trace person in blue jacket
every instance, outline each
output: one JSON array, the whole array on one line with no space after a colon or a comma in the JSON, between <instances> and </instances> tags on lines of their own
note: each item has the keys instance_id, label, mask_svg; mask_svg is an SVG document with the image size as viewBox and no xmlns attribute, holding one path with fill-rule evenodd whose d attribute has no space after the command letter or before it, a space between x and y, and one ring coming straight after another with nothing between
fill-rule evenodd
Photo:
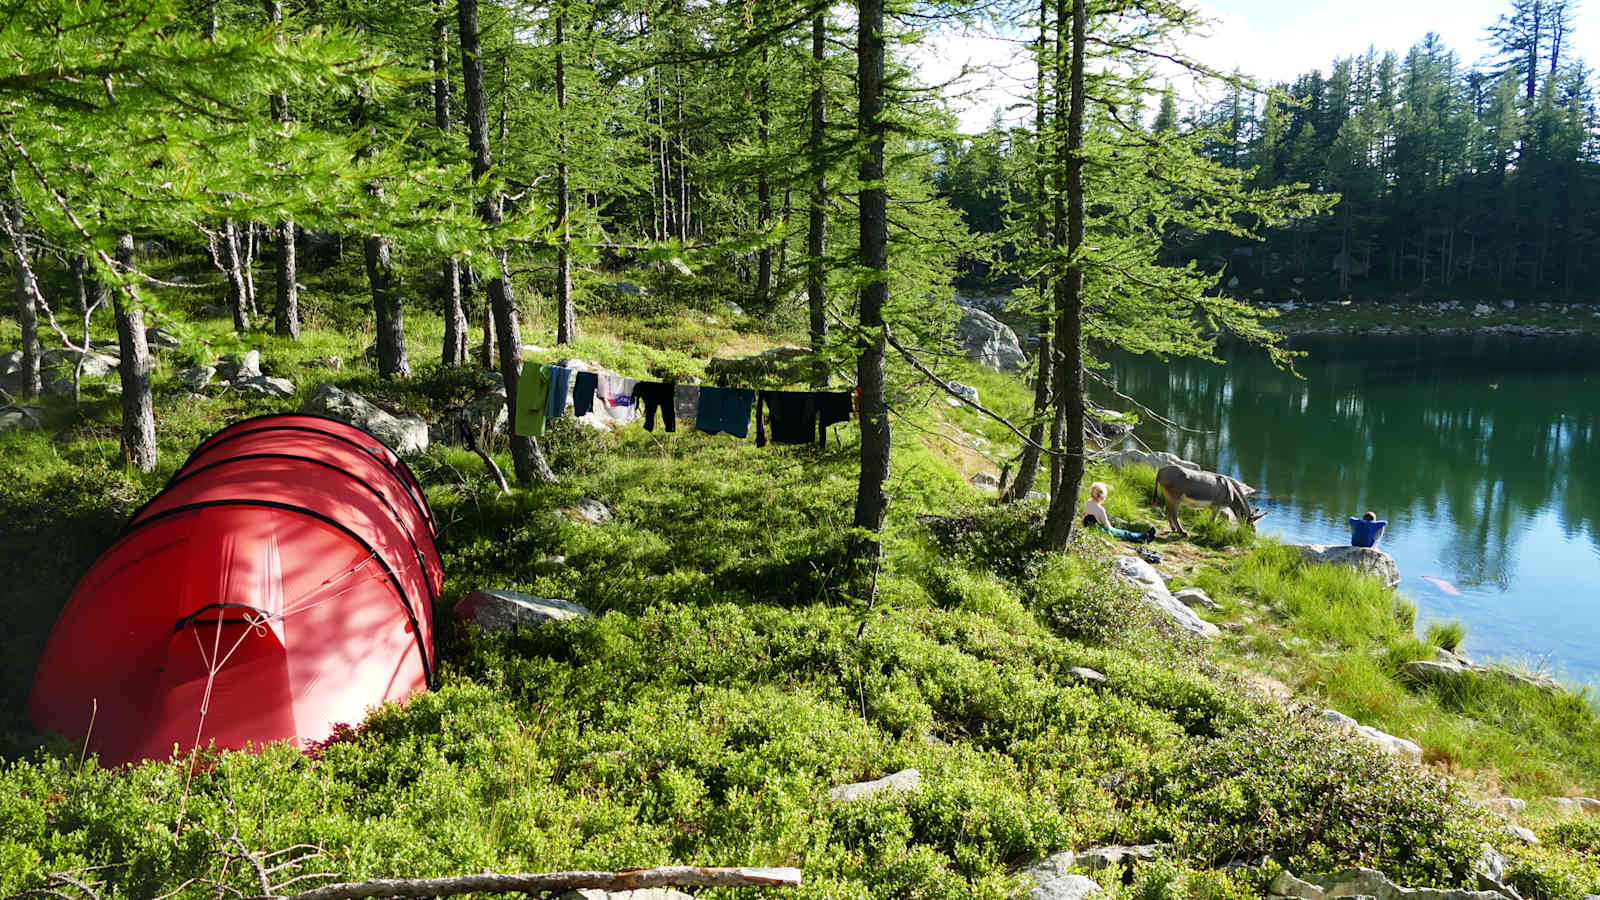
<instances>
[{"instance_id":1,"label":"person in blue jacket","mask_svg":"<svg viewBox=\"0 0 1600 900\"><path fill-rule=\"evenodd\" d=\"M1388 523L1384 520L1378 520L1374 512L1368 511L1359 519L1352 516L1349 520L1351 531L1351 545L1358 547L1375 547Z\"/></svg>"}]
</instances>

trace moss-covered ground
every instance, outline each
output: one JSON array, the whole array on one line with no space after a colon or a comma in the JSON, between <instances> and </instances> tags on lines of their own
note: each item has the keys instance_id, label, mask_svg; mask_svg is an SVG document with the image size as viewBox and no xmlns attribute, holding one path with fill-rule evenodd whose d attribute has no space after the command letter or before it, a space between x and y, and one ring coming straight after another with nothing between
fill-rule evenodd
<instances>
[{"instance_id":1,"label":"moss-covered ground","mask_svg":"<svg viewBox=\"0 0 1600 900\"><path fill-rule=\"evenodd\" d=\"M318 848L303 870L354 878L688 864L801 866L804 897L1011 897L1017 866L1044 853L1111 843L1161 843L1160 861L1095 876L1113 897L1257 897L1279 866L1302 873L1361 863L1411 885L1474 886L1473 865L1486 839L1512 856L1513 883L1529 897L1574 898L1600 889L1600 823L1561 820L1537 801L1527 817L1544 842L1527 848L1505 838L1478 798L1593 792L1600 786L1600 730L1588 697L1503 688L1446 696L1400 680L1398 662L1432 653L1414 634L1410 606L1352 573L1306 566L1270 542L1192 520L1195 541L1158 540L1174 584L1198 583L1220 602L1224 637L1205 646L1161 622L1107 571L1116 546L1090 535L1064 555L1038 549L1039 504L997 507L965 477L996 466L1014 447L1005 430L923 388L902 392L897 408L890 516L881 568L861 570L849 556L858 444L849 425L827 449L772 447L697 433L595 432L558 422L544 443L561 483L498 494L474 454L438 445L413 462L440 525L449 599L485 585L581 602L597 616L502 636L461 627L441 608L440 689L380 709L311 755L280 747L105 771L66 740L32 732L23 710L34 662L72 583L201 437L235 419L300 403L220 393L197 398L170 380L181 367L240 345L223 319L203 319L159 363L156 394L162 464L146 477L118 463L115 381L87 383L81 404L51 399L44 431L0 435L0 801L0 896L45 886L52 871L103 883L102 898L192 897L259 893L249 868L223 860L229 849ZM429 419L470 398L481 383L473 367L437 367L438 318L410 313L412 377L382 382L362 358L371 329L326 286L310 293L313 327L300 343L256 335L266 369L308 389L328 379ZM784 339L745 319L590 317L572 354L639 377L701 375L709 354L760 349ZM1419 769L1323 728L1301 706L1335 708L1423 746L1429 762ZM1113 484L1112 515L1155 522L1150 472L1093 470ZM1011 378L947 362L945 372L979 388L987 406L1020 415L1030 395ZM841 805L828 788L907 769L921 771L922 789ZM593 527L560 513L585 496L607 503L616 519ZM302 365L328 355L345 360L337 372ZM535 317L524 340L550 346ZM1104 683L1075 678L1075 666L1104 673Z\"/></svg>"}]
</instances>

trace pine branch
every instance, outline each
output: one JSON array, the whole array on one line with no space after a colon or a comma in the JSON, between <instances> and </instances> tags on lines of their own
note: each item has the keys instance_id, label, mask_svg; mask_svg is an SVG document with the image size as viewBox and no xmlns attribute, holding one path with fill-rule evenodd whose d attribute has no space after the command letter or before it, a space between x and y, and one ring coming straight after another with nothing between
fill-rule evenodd
<instances>
[{"instance_id":1,"label":"pine branch","mask_svg":"<svg viewBox=\"0 0 1600 900\"><path fill-rule=\"evenodd\" d=\"M1025 444L1045 453L1053 455L1064 455L1064 451L1056 451L1042 446L1032 441L1029 436L1004 417L990 410L956 390L947 382L924 365L909 351L893 337L886 323L884 327L885 340L899 352L913 368L931 380L947 394L1002 425L1019 437Z\"/></svg>"}]
</instances>

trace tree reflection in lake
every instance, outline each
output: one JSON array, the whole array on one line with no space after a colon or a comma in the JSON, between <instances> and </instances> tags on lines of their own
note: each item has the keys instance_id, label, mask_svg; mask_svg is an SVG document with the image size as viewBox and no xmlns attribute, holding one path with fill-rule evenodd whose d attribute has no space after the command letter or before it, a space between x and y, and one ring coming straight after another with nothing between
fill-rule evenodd
<instances>
[{"instance_id":1,"label":"tree reflection in lake","mask_svg":"<svg viewBox=\"0 0 1600 900\"><path fill-rule=\"evenodd\" d=\"M1392 522L1381 546L1394 554L1426 618L1461 617L1468 624L1469 646L1490 654L1537 657L1552 649L1573 677L1586 680L1600 675L1600 621L1585 599L1599 588L1600 440L1600 345L1576 340L1483 338L1372 338L1309 341L1298 346L1310 353L1297 364L1303 379L1274 369L1259 353L1228 352L1229 365L1109 356L1119 388L1196 433L1141 424L1138 434L1155 449L1167 449L1258 486L1271 513L1261 528L1286 540L1342 543L1348 540L1346 517L1370 509ZM1462 588L1458 598L1420 578L1430 574Z\"/></svg>"}]
</instances>

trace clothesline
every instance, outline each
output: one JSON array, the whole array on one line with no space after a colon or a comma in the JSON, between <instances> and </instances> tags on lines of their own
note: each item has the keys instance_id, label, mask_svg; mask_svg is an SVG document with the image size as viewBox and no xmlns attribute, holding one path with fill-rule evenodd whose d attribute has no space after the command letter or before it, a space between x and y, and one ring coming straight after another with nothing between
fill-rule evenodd
<instances>
[{"instance_id":1,"label":"clothesline","mask_svg":"<svg viewBox=\"0 0 1600 900\"><path fill-rule=\"evenodd\" d=\"M525 364L518 385L512 430L519 436L543 436L548 420L566 415L569 404L575 417L596 414L616 424L631 423L642 413L645 430L654 431L658 412L665 432L674 432L680 418L700 432L748 438L752 409L756 420L756 446L768 444L767 425L770 420L771 442L781 444L826 443L826 427L850 420L858 410L855 392L787 391L695 385L650 381L547 364Z\"/></svg>"}]
</instances>

